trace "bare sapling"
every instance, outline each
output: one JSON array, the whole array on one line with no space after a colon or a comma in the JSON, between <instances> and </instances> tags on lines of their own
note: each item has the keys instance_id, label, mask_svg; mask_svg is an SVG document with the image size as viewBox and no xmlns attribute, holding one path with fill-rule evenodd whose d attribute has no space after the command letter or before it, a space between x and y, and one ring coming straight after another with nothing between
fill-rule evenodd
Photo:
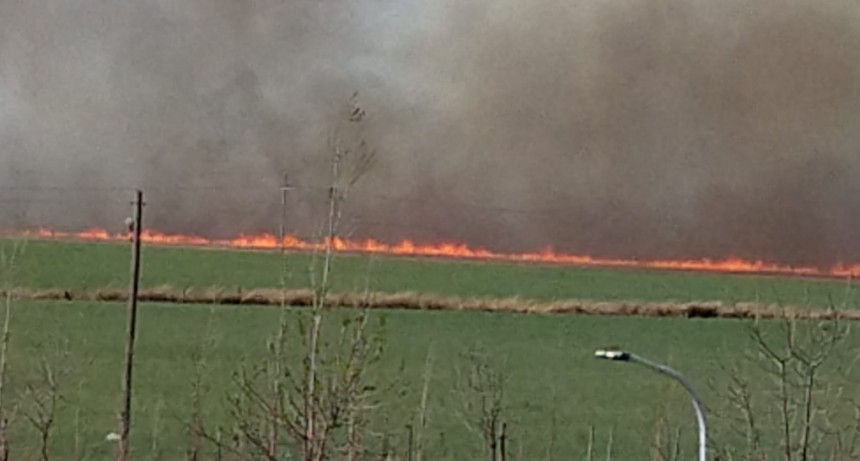
<instances>
[{"instance_id":1,"label":"bare sapling","mask_svg":"<svg viewBox=\"0 0 860 461\"><path fill-rule=\"evenodd\" d=\"M80 461L88 458L87 453L88 446L85 435L87 427L88 421L82 414L82 408L84 404L81 399L84 394L84 390L89 382L88 378L85 374L79 376L75 385L75 390L74 395L63 392L63 403L75 409L74 414L73 431L74 429L73 455L72 459L76 461ZM86 355L82 361L79 356L76 361L76 365L74 369L67 365L63 370L66 375L75 369L80 369L91 366L94 361L93 357Z\"/></svg>"},{"instance_id":2,"label":"bare sapling","mask_svg":"<svg viewBox=\"0 0 860 461\"><path fill-rule=\"evenodd\" d=\"M9 456L8 427L10 418L5 398L9 349L11 334L10 327L18 260L23 254L26 248L26 240L14 240L0 248L0 277L2 277L3 293L4 317L2 335L0 339L0 461L7 461Z\"/></svg>"},{"instance_id":3,"label":"bare sapling","mask_svg":"<svg viewBox=\"0 0 860 461\"><path fill-rule=\"evenodd\" d=\"M203 411L205 394L208 390L205 379L205 373L207 366L207 355L215 347L214 324L215 308L211 306L203 338L192 353L192 360L194 371L191 386L191 412L189 418L189 445L186 456L188 461L196 461L200 460L205 430L205 424Z\"/></svg>"},{"instance_id":4,"label":"bare sapling","mask_svg":"<svg viewBox=\"0 0 860 461\"><path fill-rule=\"evenodd\" d=\"M679 461L681 458L681 443L682 427L677 427L674 435L674 439L671 445L672 446L672 450L669 455L668 459L671 461Z\"/></svg>"},{"instance_id":5,"label":"bare sapling","mask_svg":"<svg viewBox=\"0 0 860 461\"><path fill-rule=\"evenodd\" d=\"M10 328L12 305L12 294L11 289L7 288L4 295L4 320L2 336L2 345L0 345L0 461L8 461L9 447L7 434L9 419L4 398L8 364L8 353L10 338Z\"/></svg>"},{"instance_id":6,"label":"bare sapling","mask_svg":"<svg viewBox=\"0 0 860 461\"><path fill-rule=\"evenodd\" d=\"M614 444L614 428L610 428L609 434L608 435L605 460L608 461L612 461L613 450Z\"/></svg>"},{"instance_id":7,"label":"bare sapling","mask_svg":"<svg viewBox=\"0 0 860 461\"><path fill-rule=\"evenodd\" d=\"M423 461L424 457L424 436L428 423L428 402L433 363L432 344L428 349L427 355L423 372L423 382L418 413L417 430L415 435L414 458L417 461ZM412 447L410 446L409 456L412 457Z\"/></svg>"},{"instance_id":8,"label":"bare sapling","mask_svg":"<svg viewBox=\"0 0 860 461\"><path fill-rule=\"evenodd\" d=\"M161 437L162 423L162 411L164 404L163 400L159 399L155 406L151 432L150 459L153 461L158 461L162 456L162 451L159 442Z\"/></svg>"},{"instance_id":9,"label":"bare sapling","mask_svg":"<svg viewBox=\"0 0 860 461\"><path fill-rule=\"evenodd\" d=\"M74 437L74 454L73 459L76 461L81 461L84 456L84 445L82 440L81 415L81 411L80 407L75 408Z\"/></svg>"},{"instance_id":10,"label":"bare sapling","mask_svg":"<svg viewBox=\"0 0 860 461\"><path fill-rule=\"evenodd\" d=\"M496 369L485 352L476 349L466 353L464 359L465 365L455 370L457 375L457 390L460 395L463 406L460 415L463 422L470 431L479 435L483 442L490 461L500 461L501 457L500 443L504 422L504 390L505 378L504 373Z\"/></svg>"},{"instance_id":11,"label":"bare sapling","mask_svg":"<svg viewBox=\"0 0 860 461\"><path fill-rule=\"evenodd\" d=\"M751 352L745 360L745 366L732 368L728 373L728 382L723 393L728 409L714 414L726 421L731 430L745 442L742 450L739 443L722 449L726 457L749 460L780 459L787 461L806 461L814 459L851 459L845 443L855 429L851 423L857 414L846 402L853 402L852 396L843 395L851 380L850 367L845 367L845 357L856 357L856 352L844 350L850 327L837 318L833 320L817 321L790 319L767 324L756 322L750 327ZM778 443L771 443L773 436L778 434Z\"/></svg>"},{"instance_id":12,"label":"bare sapling","mask_svg":"<svg viewBox=\"0 0 860 461\"><path fill-rule=\"evenodd\" d=\"M58 347L57 357L49 358L43 357L38 364L34 378L27 382L20 398L20 412L33 429L37 432L39 443L39 455L41 461L49 461L49 453L50 439L56 424L57 405L63 400L59 382L68 371L60 366L60 364L68 363L68 345Z\"/></svg>"},{"instance_id":13,"label":"bare sapling","mask_svg":"<svg viewBox=\"0 0 860 461\"><path fill-rule=\"evenodd\" d=\"M375 153L369 149L361 134L364 111L353 102L348 111L346 125L337 128L330 141L330 173L324 230L319 252L315 252L310 270L312 301L309 310L288 315L286 302L282 300L280 328L267 343L266 356L260 365L244 368L233 377L237 393L230 400L231 412L236 423L238 436L244 443L244 450L233 447L233 451L269 460L294 459L321 461L337 454L350 461L367 458L370 415L380 407L384 389L371 372L379 364L384 348L384 318L374 321L368 309L334 318L330 313L328 299L333 276L333 263L344 203L354 185L372 166ZM215 438L210 435L204 435L210 442ZM286 283L282 274L282 291Z\"/></svg>"},{"instance_id":14,"label":"bare sapling","mask_svg":"<svg viewBox=\"0 0 860 461\"><path fill-rule=\"evenodd\" d=\"M319 396L317 389L319 366L320 338L324 311L326 307L326 301L331 285L330 280L335 240L338 235L343 203L347 198L350 190L363 175L370 169L375 159L375 151L371 150L361 135L362 122L365 116L364 110L355 104L355 94L350 104L347 125L337 127L330 139L330 146L332 154L330 161L331 175L331 182L328 192L328 209L322 266L319 272L312 270L312 286L314 294L312 310L312 322L309 341L305 404L305 449L306 461L321 459L326 441L322 438L317 430L319 414L317 410L318 404L314 402Z\"/></svg>"},{"instance_id":15,"label":"bare sapling","mask_svg":"<svg viewBox=\"0 0 860 461\"><path fill-rule=\"evenodd\" d=\"M285 239L287 211L287 201L288 191L294 189L289 180L288 175L284 173L284 181L280 189L281 195L281 213L279 229L279 243L281 263L280 284L281 295L280 300L280 316L279 327L276 339L268 345L272 359L270 368L272 386L271 393L272 404L270 409L269 422L268 444L266 450L269 457L277 457L281 431L280 419L283 412L284 392L283 372L281 368L284 358L288 328L287 282L290 275L290 269L286 252Z\"/></svg>"},{"instance_id":16,"label":"bare sapling","mask_svg":"<svg viewBox=\"0 0 860 461\"><path fill-rule=\"evenodd\" d=\"M654 438L652 448L651 459L654 461L676 461L681 459L681 428L677 427L674 432L670 430L668 419L664 416L660 416L654 425L653 434Z\"/></svg>"},{"instance_id":17,"label":"bare sapling","mask_svg":"<svg viewBox=\"0 0 860 461\"><path fill-rule=\"evenodd\" d=\"M651 461L666 461L664 450L664 431L666 423L666 419L664 415L657 416L654 426L652 435L653 437L651 448L651 455L650 457Z\"/></svg>"},{"instance_id":18,"label":"bare sapling","mask_svg":"<svg viewBox=\"0 0 860 461\"><path fill-rule=\"evenodd\" d=\"M41 378L45 387L41 390L32 384L28 384L23 399L28 401L26 406L22 411L23 415L38 433L40 445L40 460L49 461L49 455L48 451L50 435L55 423L56 407L59 396L56 380L52 367L46 363L42 361Z\"/></svg>"},{"instance_id":19,"label":"bare sapling","mask_svg":"<svg viewBox=\"0 0 860 461\"><path fill-rule=\"evenodd\" d=\"M308 338L305 373L304 404L304 453L306 461L324 460L332 446L333 431L343 428L345 432L340 450L347 459L356 459L361 451L360 442L364 411L372 409L371 396L373 388L366 385L368 368L377 363L381 355L381 335L372 336L368 329L369 313L365 310L358 319L344 319L336 346L322 350L322 330L327 309L327 299L331 286L332 267L336 242L339 236L343 206L354 186L372 167L376 154L367 144L363 136L364 110L355 103L355 95L348 108L347 123L336 128L330 140L331 157L330 162L331 181L328 191L328 209L321 267L312 271L311 281L314 295L311 316L311 328ZM323 368L328 373L327 379L320 379Z\"/></svg>"},{"instance_id":20,"label":"bare sapling","mask_svg":"<svg viewBox=\"0 0 860 461\"><path fill-rule=\"evenodd\" d=\"M265 363L261 365L254 365L250 367L243 367L233 375L234 386L237 390L227 398L231 417L234 423L230 443L225 443L218 429L213 433L204 429L199 435L216 446L216 452L228 451L241 460L258 459L262 458L271 461L277 460L269 450L268 435L268 424L271 413L271 401L265 379Z\"/></svg>"},{"instance_id":21,"label":"bare sapling","mask_svg":"<svg viewBox=\"0 0 860 461\"><path fill-rule=\"evenodd\" d=\"M549 424L550 424L548 438L547 448L545 456L545 461L553 461L555 454L555 448L557 440L558 411L554 404L550 410L551 412ZM554 402L558 401L558 394L557 387L551 383L551 389L550 394L552 397L551 401Z\"/></svg>"},{"instance_id":22,"label":"bare sapling","mask_svg":"<svg viewBox=\"0 0 860 461\"><path fill-rule=\"evenodd\" d=\"M677 427L673 432L672 427L672 422L669 416L671 412L668 401L664 401L656 406L654 422L652 426L652 441L650 459L654 461L677 461L681 456L681 447L680 438L681 428ZM671 383L665 381L663 386L668 394Z\"/></svg>"},{"instance_id":23,"label":"bare sapling","mask_svg":"<svg viewBox=\"0 0 860 461\"><path fill-rule=\"evenodd\" d=\"M586 461L594 461L594 451L595 433L595 429L592 424L589 428L588 438L586 450Z\"/></svg>"},{"instance_id":24,"label":"bare sapling","mask_svg":"<svg viewBox=\"0 0 860 461\"><path fill-rule=\"evenodd\" d=\"M199 459L202 445L202 433L205 431L202 414L202 404L204 389L204 383L202 377L202 369L205 365L203 357L195 353L193 358L195 370L192 380L191 401L191 413L189 419L189 444L186 455L186 460L191 461L196 461Z\"/></svg>"},{"instance_id":25,"label":"bare sapling","mask_svg":"<svg viewBox=\"0 0 860 461\"><path fill-rule=\"evenodd\" d=\"M715 408L711 410L714 416L726 420L733 433L745 441L745 448L740 448L740 444L736 444L724 449L724 456L729 457L743 456L749 460L758 460L764 458L762 451L762 430L759 426L759 421L753 406L754 399L752 390L754 387L747 376L735 365L724 373L729 378L729 383L725 390L723 400L726 404L728 411Z\"/></svg>"}]
</instances>

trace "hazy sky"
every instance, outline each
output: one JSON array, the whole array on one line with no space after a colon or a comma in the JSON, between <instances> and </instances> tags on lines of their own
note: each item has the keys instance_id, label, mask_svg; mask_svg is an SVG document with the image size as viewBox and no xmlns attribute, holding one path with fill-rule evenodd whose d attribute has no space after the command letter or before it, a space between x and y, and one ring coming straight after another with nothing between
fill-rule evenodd
<instances>
[{"instance_id":1,"label":"hazy sky","mask_svg":"<svg viewBox=\"0 0 860 461\"><path fill-rule=\"evenodd\" d=\"M289 198L290 226L306 236L317 227L326 185L327 139L354 91L367 114L365 138L379 153L378 163L350 197L345 220L353 236L433 242L455 240L503 251L554 249L603 256L654 258L747 257L794 263L860 262L860 7L855 0L726 0L600 0L596 1L444 0L77 1L0 1L0 226L49 225L61 227L120 226L129 196L108 188L143 187L148 197L147 224L160 230L218 236L277 229L280 212L278 186L285 171L301 187Z\"/></svg>"}]
</instances>

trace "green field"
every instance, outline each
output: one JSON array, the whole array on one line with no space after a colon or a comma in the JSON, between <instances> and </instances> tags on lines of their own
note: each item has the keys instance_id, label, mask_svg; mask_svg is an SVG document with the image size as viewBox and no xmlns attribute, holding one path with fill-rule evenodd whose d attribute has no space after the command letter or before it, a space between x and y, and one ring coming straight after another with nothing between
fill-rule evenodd
<instances>
[{"instance_id":1,"label":"green field","mask_svg":"<svg viewBox=\"0 0 860 461\"><path fill-rule=\"evenodd\" d=\"M746 322L722 319L650 318L457 312L379 311L372 315L386 317L387 352L373 379L397 380L407 391L378 412L389 416L383 425L397 447L406 446L405 425L418 409L427 352L433 356L425 459L481 459L482 443L457 417L462 404L451 390L459 353L478 345L488 350L507 379L505 398L512 460L585 459L590 427L595 429L595 459L605 459L611 433L613 460L651 460L656 431L664 417L670 433L681 428L682 458L695 454L694 420L683 390L663 378L632 366L595 361L592 350L614 344L678 368L691 376L713 410L726 407L716 391L728 382L724 368L736 364L751 350ZM415 291L466 296L515 296L546 300L568 298L611 300L760 300L824 305L831 300L856 300L843 283L757 277L378 258L351 256L336 259L335 290L363 289L366 284L378 291ZM137 459L182 459L189 439L184 428L191 412L194 351L201 346L208 325L216 340L206 351L204 414L207 425L230 424L226 402L234 372L263 356L267 339L275 333L280 313L278 308L143 304L140 311L135 385L133 447ZM20 407L11 424L13 459L35 458L39 443L22 414L26 400L22 393L40 359L50 359L62 373L58 379L65 400L60 403L52 448L55 459L73 458L76 437L86 446L87 459L109 459L115 446L103 441L105 434L116 429L126 316L124 304L17 301L13 307L10 375L12 401ZM166 248L145 248L143 286L206 287L271 287L280 285L281 261L273 254ZM38 288L92 289L110 286L125 287L128 277L128 247L30 241L14 275L16 285ZM307 255L289 256L290 286L306 286ZM712 422L714 439L722 445L736 442L727 422L715 415ZM859 392L854 369L842 367L844 399ZM860 336L850 335L834 360L856 356ZM770 405L763 420L773 417ZM67 354L55 360L59 348ZM776 332L776 322L765 327ZM345 310L335 311L335 321Z\"/></svg>"},{"instance_id":2,"label":"green field","mask_svg":"<svg viewBox=\"0 0 860 461\"><path fill-rule=\"evenodd\" d=\"M518 297L538 300L579 299L609 301L759 301L773 303L821 306L846 304L854 306L860 298L860 290L846 290L845 281L680 272L571 267L526 264L422 259L388 258L378 256L344 255L335 259L333 291L363 291L366 287L374 291L389 292L409 291L467 297ZM275 252L244 252L220 250L193 250L159 247L143 247L142 287L155 287L168 285L178 289L193 287L255 288L280 286L285 266L288 288L307 288L311 258L305 254L289 254L286 265ZM129 251L127 245L107 244L85 244L31 241L27 245L16 280L17 285L35 288L92 289L127 286Z\"/></svg>"},{"instance_id":3,"label":"green field","mask_svg":"<svg viewBox=\"0 0 860 461\"><path fill-rule=\"evenodd\" d=\"M616 459L641 459L648 454L649 436L659 412L665 410L675 426L687 420L688 406L684 394L660 378L629 367L595 361L590 352L609 343L631 348L685 370L704 386L704 377L716 376L722 358L737 357L745 349L744 333L736 321L720 320L655 319L430 312L388 312L389 354L382 370L395 374L401 360L406 362L405 380L413 384L406 400L415 408L395 408L395 414L417 409L423 368L429 347L434 355L428 452L435 458L470 459L480 454L477 436L465 431L455 415L460 408L450 392L457 352L480 343L506 362L512 444L522 443L524 453L541 453L549 440L549 419L554 411L558 421L557 455L584 454L589 425L594 425L603 439L613 427ZM187 444L182 424L191 412L192 351L202 340L202 328L213 314L217 342L210 352L206 380L212 388L206 398L212 422L223 422L231 375L246 359L260 354L278 316L277 309L243 308L144 305L140 314L136 391L134 447L139 454L149 454L158 407L162 421L157 440L170 459L178 458ZM55 344L69 344L69 375L61 379L69 400L60 413L55 450L65 454L74 444L74 409L79 407L83 437L94 449L111 450L100 440L116 426L116 414L120 399L120 376L125 316L124 306L115 304L35 303L20 303L14 314L11 377L20 389L20 379L30 375L35 358L51 353ZM26 446L35 447L34 433L29 429ZM686 451L690 453L691 433L686 431ZM18 419L14 426L18 435L25 421ZM646 401L660 395L660 401Z\"/></svg>"}]
</instances>

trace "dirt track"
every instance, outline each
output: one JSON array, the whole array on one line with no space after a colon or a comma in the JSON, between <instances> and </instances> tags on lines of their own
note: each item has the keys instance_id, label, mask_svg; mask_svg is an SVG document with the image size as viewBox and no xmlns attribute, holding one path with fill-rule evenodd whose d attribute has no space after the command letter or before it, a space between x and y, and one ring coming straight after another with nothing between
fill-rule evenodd
<instances>
[{"instance_id":1,"label":"dirt track","mask_svg":"<svg viewBox=\"0 0 860 461\"><path fill-rule=\"evenodd\" d=\"M328 305L347 307L368 307L380 309L435 310L559 314L705 318L761 318L768 319L783 318L860 320L860 310L821 309L754 303L726 304L718 301L677 303L663 302L604 302L581 300L565 300L546 302L514 298L464 298L407 292L395 293L351 293L329 294ZM292 306L309 306L312 302L312 291L305 290L260 289L241 291L216 288L181 290L170 287L160 287L140 291L139 300L147 302L190 304L253 305L276 306L282 303ZM40 290L18 288L11 290L14 299L119 302L128 300L127 290L110 288L86 291L54 289Z\"/></svg>"}]
</instances>

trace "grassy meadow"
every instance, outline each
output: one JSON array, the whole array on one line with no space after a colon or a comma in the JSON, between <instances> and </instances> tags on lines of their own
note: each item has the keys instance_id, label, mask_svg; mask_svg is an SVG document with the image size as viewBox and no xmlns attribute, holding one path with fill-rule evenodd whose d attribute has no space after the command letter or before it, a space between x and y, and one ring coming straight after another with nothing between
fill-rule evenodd
<instances>
[{"instance_id":1,"label":"grassy meadow","mask_svg":"<svg viewBox=\"0 0 860 461\"><path fill-rule=\"evenodd\" d=\"M695 435L687 396L673 383L635 367L598 361L591 356L593 350L610 344L626 347L685 371L711 397L707 380L719 377L721 368L740 358L747 347L746 333L740 321L715 319L554 316L452 312L395 311L375 314L387 316L387 354L378 376L400 380L407 388L407 394L379 412L389 412L392 420L407 421L419 408L423 372L429 350L432 355L427 441L427 459L480 459L482 441L460 421L461 404L451 390L459 353L473 346L485 346L503 367L507 379L506 398L512 459L545 459L551 437L556 437L553 453L556 459L584 459L590 426L595 428L597 452L604 455L611 431L613 459L648 459L658 421L665 418L672 431L682 427L683 453L694 454ZM263 353L267 337L274 335L277 308L145 305L140 310L135 384L133 446L138 459L180 459L190 440L185 428L191 414L193 369L192 354L204 341L205 326L211 323L215 341L206 352L205 422L229 426L227 403L233 373ZM106 459L113 454L113 444L103 442L106 433L115 430L121 393L120 383L126 307L120 304L20 302L13 313L12 360L10 374L13 389L21 390L41 357L56 357L56 348L66 348L68 356L56 365L67 373L57 378L66 400L60 404L53 450L64 459L74 453L76 420L82 442L91 459ZM19 415L13 421L13 450L36 450L35 433ZM402 448L405 444L405 430L400 423L389 428Z\"/></svg>"},{"instance_id":2,"label":"grassy meadow","mask_svg":"<svg viewBox=\"0 0 860 461\"><path fill-rule=\"evenodd\" d=\"M334 265L333 291L350 291L411 292L468 297L517 297L542 301L577 299L604 301L758 301L772 303L822 306L847 304L855 307L860 299L860 290L847 290L845 281L801 279L786 277L761 276L542 265L514 263L395 258L361 255L338 255ZM251 289L280 287L285 272L288 289L308 287L311 256L299 253L289 253L285 264L276 252L267 252L190 249L145 246L142 253L142 287L170 286L178 289L212 287ZM26 256L21 259L14 284L30 288L91 289L127 287L129 252L128 245L31 241L26 243Z\"/></svg>"},{"instance_id":3,"label":"grassy meadow","mask_svg":"<svg viewBox=\"0 0 860 461\"><path fill-rule=\"evenodd\" d=\"M431 356L425 460L485 459L482 441L461 420L462 403L452 389L461 353L475 347L486 349L505 376L505 418L509 424L509 460L586 459L590 430L594 430L593 459L626 460L658 459L654 446L670 443L657 434L680 434L681 459L694 456L696 439L692 411L684 391L672 382L634 366L594 360L593 349L611 345L629 349L679 369L692 378L713 412L712 435L719 444L739 441L726 420L716 415L728 405L718 391L728 385L727 370L742 363L752 350L747 320L623 317L394 310L371 313L386 318L386 353L372 379L396 383L406 391L375 411L384 416L379 438L365 442L375 450L386 433L401 453L407 442L405 424L414 421L420 402L427 357ZM339 256L335 261L334 290L412 291L466 296L519 297L544 300L575 298L606 300L757 300L825 306L830 302L857 301L844 282L778 278L430 260L391 259L362 256ZM210 427L231 425L227 403L234 372L257 362L276 329L281 312L275 307L144 304L140 307L136 361L132 445L136 459L183 459L190 440L186 427L192 410L193 357L211 334L212 342L203 349L203 420ZM53 364L63 399L59 404L52 448L53 458L110 459L116 446L103 438L117 427L126 316L125 304L107 303L15 301L12 312L8 400L15 406L10 427L13 459L37 459L38 439L24 416L27 406L26 389L43 359ZM146 247L143 254L143 286L273 288L281 283L282 260L272 253ZM15 285L36 288L91 289L128 285L128 248L124 245L31 241L11 274ZM838 353L839 374L846 398L860 392L853 366L860 337L851 333ZM289 287L307 286L308 255L288 256ZM780 322L768 322L764 328L779 337ZM770 421L775 407L767 403L761 420ZM756 391L765 399L764 381ZM299 311L292 310L287 318L293 322ZM348 310L337 310L333 322Z\"/></svg>"}]
</instances>

